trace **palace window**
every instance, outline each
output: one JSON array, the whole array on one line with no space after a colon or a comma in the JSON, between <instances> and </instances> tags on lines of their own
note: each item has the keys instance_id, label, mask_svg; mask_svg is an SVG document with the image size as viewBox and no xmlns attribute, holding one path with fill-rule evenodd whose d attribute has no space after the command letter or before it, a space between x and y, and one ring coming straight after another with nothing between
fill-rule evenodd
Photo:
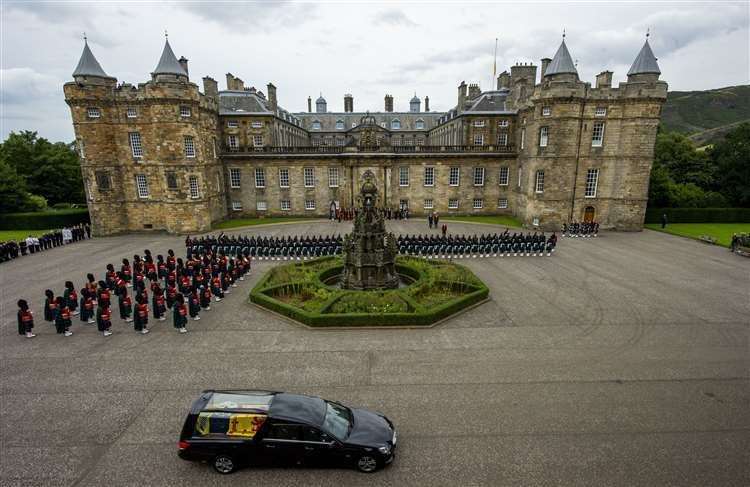
<instances>
[{"instance_id":1,"label":"palace window","mask_svg":"<svg viewBox=\"0 0 750 487\"><path fill-rule=\"evenodd\" d=\"M304 181L304 186L307 188L315 187L314 169L313 167L306 167L303 169Z\"/></svg>"},{"instance_id":2,"label":"palace window","mask_svg":"<svg viewBox=\"0 0 750 487\"><path fill-rule=\"evenodd\" d=\"M417 119L415 123L415 129L420 130L421 130L425 128L425 124L424 120L420 119Z\"/></svg>"},{"instance_id":3,"label":"palace window","mask_svg":"<svg viewBox=\"0 0 750 487\"><path fill-rule=\"evenodd\" d=\"M539 146L542 147L547 147L548 143L548 127L540 127Z\"/></svg>"},{"instance_id":4,"label":"palace window","mask_svg":"<svg viewBox=\"0 0 750 487\"><path fill-rule=\"evenodd\" d=\"M547 106L543 106L542 109L541 114L542 112L542 116L550 116L551 114L551 107Z\"/></svg>"},{"instance_id":5,"label":"palace window","mask_svg":"<svg viewBox=\"0 0 750 487\"><path fill-rule=\"evenodd\" d=\"M605 107L596 107L595 112L595 116L598 117L605 117L607 113L607 108Z\"/></svg>"},{"instance_id":6,"label":"palace window","mask_svg":"<svg viewBox=\"0 0 750 487\"><path fill-rule=\"evenodd\" d=\"M521 131L520 142L520 149L523 150L525 145L525 129L524 127Z\"/></svg>"},{"instance_id":7,"label":"palace window","mask_svg":"<svg viewBox=\"0 0 750 487\"><path fill-rule=\"evenodd\" d=\"M434 179L435 172L434 174L435 168L433 167L425 167L424 170L424 186L434 186Z\"/></svg>"},{"instance_id":8,"label":"palace window","mask_svg":"<svg viewBox=\"0 0 750 487\"><path fill-rule=\"evenodd\" d=\"M587 173L584 197L589 198L595 198L597 193L598 179L599 169L588 169Z\"/></svg>"},{"instance_id":9,"label":"palace window","mask_svg":"<svg viewBox=\"0 0 750 487\"><path fill-rule=\"evenodd\" d=\"M424 209L433 209L433 199L424 199L424 206L423 204Z\"/></svg>"},{"instance_id":10,"label":"palace window","mask_svg":"<svg viewBox=\"0 0 750 487\"><path fill-rule=\"evenodd\" d=\"M282 188L289 188L290 184L289 170L287 169L279 169L279 186Z\"/></svg>"},{"instance_id":11,"label":"palace window","mask_svg":"<svg viewBox=\"0 0 750 487\"><path fill-rule=\"evenodd\" d=\"M263 145L263 136L261 135L257 135L253 136L253 145L256 147L262 147Z\"/></svg>"},{"instance_id":12,"label":"palace window","mask_svg":"<svg viewBox=\"0 0 750 487\"><path fill-rule=\"evenodd\" d=\"M305 201L305 210L315 210L316 208L316 204L314 199L308 199L306 200Z\"/></svg>"},{"instance_id":13,"label":"palace window","mask_svg":"<svg viewBox=\"0 0 750 487\"><path fill-rule=\"evenodd\" d=\"M498 145L501 146L507 146L508 138L508 134L506 133L502 133L498 134Z\"/></svg>"},{"instance_id":14,"label":"palace window","mask_svg":"<svg viewBox=\"0 0 750 487\"><path fill-rule=\"evenodd\" d=\"M184 144L185 156L188 158L193 158L196 156L195 151L194 141L192 136L184 136Z\"/></svg>"},{"instance_id":15,"label":"palace window","mask_svg":"<svg viewBox=\"0 0 750 487\"><path fill-rule=\"evenodd\" d=\"M593 123L592 140L592 147L600 147L603 145L604 129L604 125L605 125L603 121L598 121Z\"/></svg>"},{"instance_id":16,"label":"palace window","mask_svg":"<svg viewBox=\"0 0 750 487\"><path fill-rule=\"evenodd\" d=\"M146 176L142 174L135 175L136 181L137 193L139 198L149 198L149 190L147 181Z\"/></svg>"},{"instance_id":17,"label":"palace window","mask_svg":"<svg viewBox=\"0 0 750 487\"><path fill-rule=\"evenodd\" d=\"M266 184L265 171L263 168L256 168L255 171L255 187L258 188L265 188Z\"/></svg>"},{"instance_id":18,"label":"palace window","mask_svg":"<svg viewBox=\"0 0 750 487\"><path fill-rule=\"evenodd\" d=\"M191 110L189 106L180 106L180 116L186 118L191 116Z\"/></svg>"},{"instance_id":19,"label":"palace window","mask_svg":"<svg viewBox=\"0 0 750 487\"><path fill-rule=\"evenodd\" d=\"M328 170L328 181L329 187L339 187L339 168L337 167L329 167Z\"/></svg>"},{"instance_id":20,"label":"palace window","mask_svg":"<svg viewBox=\"0 0 750 487\"><path fill-rule=\"evenodd\" d=\"M316 120L315 119L312 123L311 128L313 130L321 130L321 125L320 121Z\"/></svg>"},{"instance_id":21,"label":"palace window","mask_svg":"<svg viewBox=\"0 0 750 487\"><path fill-rule=\"evenodd\" d=\"M475 134L474 137L474 145L477 146L482 146L483 144L483 134Z\"/></svg>"},{"instance_id":22,"label":"palace window","mask_svg":"<svg viewBox=\"0 0 750 487\"><path fill-rule=\"evenodd\" d=\"M508 200L505 198L500 198L498 201L498 205L496 206L500 209L507 209L508 207Z\"/></svg>"},{"instance_id":23,"label":"palace window","mask_svg":"<svg viewBox=\"0 0 750 487\"><path fill-rule=\"evenodd\" d=\"M484 184L485 172L485 168L483 167L475 167L473 171L473 182L474 186L483 186Z\"/></svg>"},{"instance_id":24,"label":"palace window","mask_svg":"<svg viewBox=\"0 0 750 487\"><path fill-rule=\"evenodd\" d=\"M230 128L238 128L239 126L239 125L238 121L234 120L229 120L227 123L227 127Z\"/></svg>"},{"instance_id":25,"label":"palace window","mask_svg":"<svg viewBox=\"0 0 750 487\"><path fill-rule=\"evenodd\" d=\"M95 173L96 183L99 191L106 191L111 189L111 183L109 173L105 171L96 171Z\"/></svg>"},{"instance_id":26,"label":"palace window","mask_svg":"<svg viewBox=\"0 0 750 487\"><path fill-rule=\"evenodd\" d=\"M126 117L129 118L137 118L137 109L134 107L128 107L126 111Z\"/></svg>"},{"instance_id":27,"label":"palace window","mask_svg":"<svg viewBox=\"0 0 750 487\"><path fill-rule=\"evenodd\" d=\"M241 173L239 168L229 168L230 182L230 187L236 189L241 187Z\"/></svg>"},{"instance_id":28,"label":"palace window","mask_svg":"<svg viewBox=\"0 0 750 487\"><path fill-rule=\"evenodd\" d=\"M391 130L399 130L401 129L401 125L400 120L396 119L393 119L391 122Z\"/></svg>"},{"instance_id":29,"label":"palace window","mask_svg":"<svg viewBox=\"0 0 750 487\"><path fill-rule=\"evenodd\" d=\"M257 201L256 204L256 210L259 211L266 211L267 209L267 202L265 201Z\"/></svg>"},{"instance_id":30,"label":"palace window","mask_svg":"<svg viewBox=\"0 0 750 487\"><path fill-rule=\"evenodd\" d=\"M100 118L101 114L100 109L96 107L89 107L87 110L87 114L88 118Z\"/></svg>"},{"instance_id":31,"label":"palace window","mask_svg":"<svg viewBox=\"0 0 750 487\"><path fill-rule=\"evenodd\" d=\"M509 121L506 119L501 119L503 120L499 120L498 125L500 127L508 127L509 125Z\"/></svg>"},{"instance_id":32,"label":"palace window","mask_svg":"<svg viewBox=\"0 0 750 487\"><path fill-rule=\"evenodd\" d=\"M459 186L460 182L460 168L458 167L450 167L449 178L449 185L452 186Z\"/></svg>"},{"instance_id":33,"label":"palace window","mask_svg":"<svg viewBox=\"0 0 750 487\"><path fill-rule=\"evenodd\" d=\"M261 121L252 121L251 123L251 127L254 128L262 128L263 126L263 122Z\"/></svg>"},{"instance_id":34,"label":"palace window","mask_svg":"<svg viewBox=\"0 0 750 487\"><path fill-rule=\"evenodd\" d=\"M175 172L173 171L166 171L165 176L168 190L174 190L178 189L177 177Z\"/></svg>"},{"instance_id":35,"label":"palace window","mask_svg":"<svg viewBox=\"0 0 750 487\"><path fill-rule=\"evenodd\" d=\"M544 171L539 169L536 173L535 182L535 192L538 193L543 193L544 191Z\"/></svg>"},{"instance_id":36,"label":"palace window","mask_svg":"<svg viewBox=\"0 0 750 487\"><path fill-rule=\"evenodd\" d=\"M403 166L399 167L399 186L403 187L408 186L409 186L409 167L407 166Z\"/></svg>"},{"instance_id":37,"label":"palace window","mask_svg":"<svg viewBox=\"0 0 750 487\"><path fill-rule=\"evenodd\" d=\"M499 170L499 185L502 186L506 186L508 185L509 175L509 168L507 167L500 167Z\"/></svg>"},{"instance_id":38,"label":"palace window","mask_svg":"<svg viewBox=\"0 0 750 487\"><path fill-rule=\"evenodd\" d=\"M473 201L473 209L482 209L483 207L483 199L481 198L474 198Z\"/></svg>"},{"instance_id":39,"label":"palace window","mask_svg":"<svg viewBox=\"0 0 750 487\"><path fill-rule=\"evenodd\" d=\"M459 200L454 198L455 199L449 199L448 204L448 208L451 209L458 209L459 205Z\"/></svg>"},{"instance_id":40,"label":"palace window","mask_svg":"<svg viewBox=\"0 0 750 487\"><path fill-rule=\"evenodd\" d=\"M228 138L228 147L230 151L238 151L239 147L238 137L235 135L229 135Z\"/></svg>"},{"instance_id":41,"label":"palace window","mask_svg":"<svg viewBox=\"0 0 750 487\"><path fill-rule=\"evenodd\" d=\"M473 123L474 127L485 127L485 120L475 120Z\"/></svg>"},{"instance_id":42,"label":"palace window","mask_svg":"<svg viewBox=\"0 0 750 487\"><path fill-rule=\"evenodd\" d=\"M283 211L290 211L291 209L291 204L290 200L281 200L280 205L280 209Z\"/></svg>"},{"instance_id":43,"label":"palace window","mask_svg":"<svg viewBox=\"0 0 750 487\"><path fill-rule=\"evenodd\" d=\"M335 124L336 131L337 130L344 130L345 127L344 122L343 120L337 120Z\"/></svg>"},{"instance_id":44,"label":"palace window","mask_svg":"<svg viewBox=\"0 0 750 487\"><path fill-rule=\"evenodd\" d=\"M143 157L143 149L142 147L141 136L139 132L129 132L129 138L130 144L133 157L139 158Z\"/></svg>"},{"instance_id":45,"label":"palace window","mask_svg":"<svg viewBox=\"0 0 750 487\"><path fill-rule=\"evenodd\" d=\"M200 197L199 193L198 178L197 176L189 176L189 184L190 196L192 199L196 199Z\"/></svg>"},{"instance_id":46,"label":"palace window","mask_svg":"<svg viewBox=\"0 0 750 487\"><path fill-rule=\"evenodd\" d=\"M241 211L243 208L242 202L238 201L232 201L232 210L235 211Z\"/></svg>"}]
</instances>

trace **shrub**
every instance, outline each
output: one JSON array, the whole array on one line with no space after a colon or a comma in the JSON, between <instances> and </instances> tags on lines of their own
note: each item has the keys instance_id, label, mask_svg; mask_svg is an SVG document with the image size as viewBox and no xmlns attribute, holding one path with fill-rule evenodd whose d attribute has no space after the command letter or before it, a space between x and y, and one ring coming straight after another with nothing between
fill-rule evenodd
<instances>
[{"instance_id":1,"label":"shrub","mask_svg":"<svg viewBox=\"0 0 750 487\"><path fill-rule=\"evenodd\" d=\"M745 223L750 222L750 208L648 208L646 212L645 223L660 223L662 215L666 213L668 223Z\"/></svg>"}]
</instances>

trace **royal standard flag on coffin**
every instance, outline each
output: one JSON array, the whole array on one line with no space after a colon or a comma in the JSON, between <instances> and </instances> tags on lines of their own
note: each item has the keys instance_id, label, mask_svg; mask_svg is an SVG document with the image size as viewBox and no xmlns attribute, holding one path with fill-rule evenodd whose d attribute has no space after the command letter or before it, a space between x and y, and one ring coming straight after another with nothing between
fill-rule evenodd
<instances>
[{"instance_id":1,"label":"royal standard flag on coffin","mask_svg":"<svg viewBox=\"0 0 750 487\"><path fill-rule=\"evenodd\" d=\"M226 434L232 436L253 437L264 423L267 417L266 415L250 414L232 414L229 423L229 428Z\"/></svg>"},{"instance_id":2,"label":"royal standard flag on coffin","mask_svg":"<svg viewBox=\"0 0 750 487\"><path fill-rule=\"evenodd\" d=\"M202 436L213 434L227 434L229 427L231 417L231 413L217 412L200 412L197 420L195 429L198 434Z\"/></svg>"}]
</instances>

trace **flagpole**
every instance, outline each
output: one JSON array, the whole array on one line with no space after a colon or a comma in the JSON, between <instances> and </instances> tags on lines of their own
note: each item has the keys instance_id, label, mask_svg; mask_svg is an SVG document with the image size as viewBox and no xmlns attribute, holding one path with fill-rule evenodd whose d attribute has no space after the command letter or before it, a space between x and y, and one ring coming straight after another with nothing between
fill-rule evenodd
<instances>
[{"instance_id":1,"label":"flagpole","mask_svg":"<svg viewBox=\"0 0 750 487\"><path fill-rule=\"evenodd\" d=\"M493 76L490 85L490 89L494 89L493 88L497 75L496 71L497 69L497 54L498 38L496 38L495 41L494 61L493 68Z\"/></svg>"}]
</instances>

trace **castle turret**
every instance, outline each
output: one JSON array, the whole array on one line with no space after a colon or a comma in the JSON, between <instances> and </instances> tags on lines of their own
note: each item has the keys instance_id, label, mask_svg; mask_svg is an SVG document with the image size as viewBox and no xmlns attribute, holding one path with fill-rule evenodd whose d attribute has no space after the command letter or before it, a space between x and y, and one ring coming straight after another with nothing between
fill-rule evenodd
<instances>
[{"instance_id":1,"label":"castle turret","mask_svg":"<svg viewBox=\"0 0 750 487\"><path fill-rule=\"evenodd\" d=\"M656 59L650 46L647 35L645 43L634 61L628 73L628 82L652 82L657 81L661 72Z\"/></svg>"},{"instance_id":2,"label":"castle turret","mask_svg":"<svg viewBox=\"0 0 750 487\"><path fill-rule=\"evenodd\" d=\"M188 74L177 59L167 39L166 38L162 54L156 67L151 74L153 80L157 82L164 81L171 81L188 82ZM185 59L185 65L187 65L187 59Z\"/></svg>"},{"instance_id":3,"label":"castle turret","mask_svg":"<svg viewBox=\"0 0 750 487\"><path fill-rule=\"evenodd\" d=\"M87 43L87 40L84 36L84 48L78 63L72 75L75 81L82 84L86 83L95 84L114 84L117 79L107 75L91 51Z\"/></svg>"},{"instance_id":4,"label":"castle turret","mask_svg":"<svg viewBox=\"0 0 750 487\"><path fill-rule=\"evenodd\" d=\"M410 101L410 111L413 112L420 112L421 108L421 100L417 97L415 92L414 96Z\"/></svg>"},{"instance_id":5,"label":"castle turret","mask_svg":"<svg viewBox=\"0 0 750 487\"><path fill-rule=\"evenodd\" d=\"M316 101L316 112L319 113L326 113L327 111L327 104L326 99L322 97L322 93Z\"/></svg>"},{"instance_id":6,"label":"castle turret","mask_svg":"<svg viewBox=\"0 0 750 487\"><path fill-rule=\"evenodd\" d=\"M565 81L578 81L578 73L569 51L566 45L564 37L556 53L544 72L544 78Z\"/></svg>"}]
</instances>

